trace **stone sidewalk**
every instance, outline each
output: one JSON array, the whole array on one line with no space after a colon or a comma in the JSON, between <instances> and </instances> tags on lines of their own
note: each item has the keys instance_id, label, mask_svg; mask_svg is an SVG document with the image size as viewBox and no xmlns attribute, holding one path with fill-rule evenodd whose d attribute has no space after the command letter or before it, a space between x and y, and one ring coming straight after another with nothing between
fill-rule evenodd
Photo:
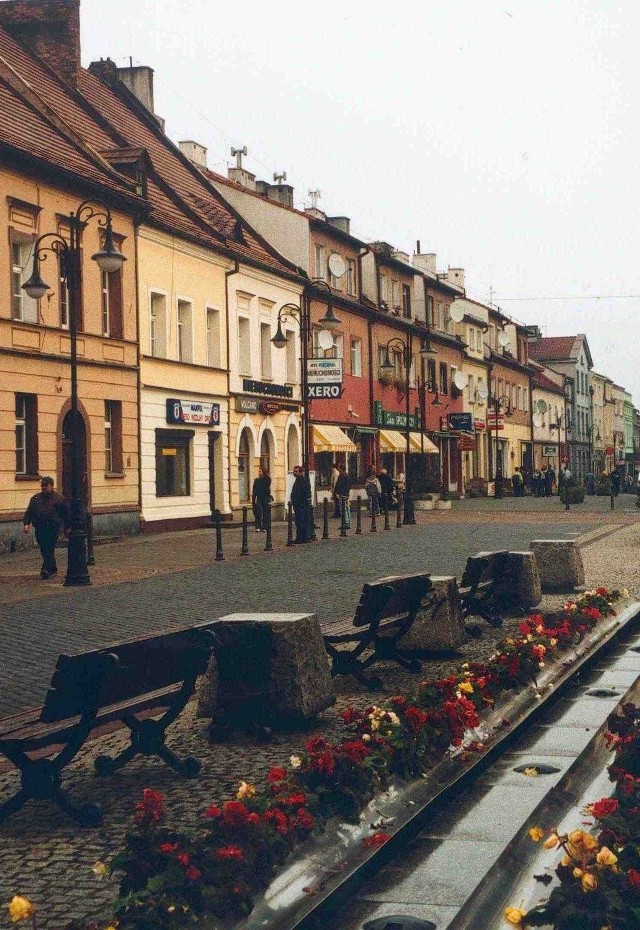
<instances>
[{"instance_id":1,"label":"stone sidewalk","mask_svg":"<svg viewBox=\"0 0 640 930\"><path fill-rule=\"evenodd\" d=\"M92 742L67 770L65 786L76 800L103 803L105 810L105 825L97 830L81 830L43 802L33 802L1 826L0 858L0 903L17 893L27 894L39 907L40 925L50 930L59 930L73 917L101 918L109 915L109 907L116 894L116 883L110 879L99 881L90 869L97 860L107 860L120 845L135 803L143 787L153 787L166 795L172 821L191 830L207 805L233 795L240 780L256 781L273 765L283 764L309 735L319 733L337 739L343 732L338 712L350 704L361 707L370 704L373 697L349 677L337 679L338 703L319 718L316 727L304 733L279 734L269 743L259 743L240 736L225 744L210 746L206 739L206 721L196 720L192 704L170 730L169 744L179 754L193 753L203 761L203 772L196 780L184 781L154 759L137 759L115 775L101 780L92 771L92 761L100 752L115 753L125 744L121 730ZM627 585L636 596L640 594L639 527L618 527L605 538L591 532L593 541L582 548L588 584ZM422 677L442 676L457 667L461 661L489 657L496 641L516 628L518 619L511 619L500 632L486 627L483 639L470 641L453 661L438 659L424 663ZM417 678L399 670L382 666L386 695L411 689ZM0 775L0 796L5 797L16 789L19 780L13 771ZM544 605L550 609L560 601L548 598ZM415 545L415 536L407 531L406 538Z\"/></svg>"}]
</instances>

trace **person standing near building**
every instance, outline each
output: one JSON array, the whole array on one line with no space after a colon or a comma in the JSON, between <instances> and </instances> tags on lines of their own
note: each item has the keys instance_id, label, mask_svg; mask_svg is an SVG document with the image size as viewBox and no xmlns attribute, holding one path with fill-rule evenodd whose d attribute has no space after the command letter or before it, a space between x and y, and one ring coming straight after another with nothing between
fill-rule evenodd
<instances>
[{"instance_id":1,"label":"person standing near building","mask_svg":"<svg viewBox=\"0 0 640 930\"><path fill-rule=\"evenodd\" d=\"M609 477L610 479L612 493L616 497L619 495L621 482L620 475L618 471L614 468L611 472Z\"/></svg>"},{"instance_id":2,"label":"person standing near building","mask_svg":"<svg viewBox=\"0 0 640 930\"><path fill-rule=\"evenodd\" d=\"M392 505L395 485L393 480L384 467L379 471L378 479L381 490L382 507L390 510Z\"/></svg>"},{"instance_id":3,"label":"person standing near building","mask_svg":"<svg viewBox=\"0 0 640 930\"><path fill-rule=\"evenodd\" d=\"M552 495L556 476L554 470L552 466L548 466L544 474L545 494L547 497Z\"/></svg>"},{"instance_id":4,"label":"person standing near building","mask_svg":"<svg viewBox=\"0 0 640 930\"><path fill-rule=\"evenodd\" d=\"M335 487L335 492L339 500L341 510L340 512L341 518L344 514L344 521L346 528L350 528L351 515L349 497L352 485L352 481L348 474L344 465L339 468L339 475Z\"/></svg>"},{"instance_id":5,"label":"person standing near building","mask_svg":"<svg viewBox=\"0 0 640 930\"><path fill-rule=\"evenodd\" d=\"M290 499L294 512L296 531L295 543L305 543L309 541L311 533L310 519L312 499L310 483L301 466L295 466L293 470L294 478Z\"/></svg>"},{"instance_id":6,"label":"person standing near building","mask_svg":"<svg viewBox=\"0 0 640 930\"><path fill-rule=\"evenodd\" d=\"M340 473L338 468L336 462L332 462L330 482L331 492L334 503L334 518L340 518L340 507L338 498L335 492L335 486Z\"/></svg>"},{"instance_id":7,"label":"person standing near building","mask_svg":"<svg viewBox=\"0 0 640 930\"><path fill-rule=\"evenodd\" d=\"M512 483L513 496L518 497L523 496L523 484L522 477L519 471L518 467L516 467L513 474L511 479Z\"/></svg>"},{"instance_id":8,"label":"person standing near building","mask_svg":"<svg viewBox=\"0 0 640 930\"><path fill-rule=\"evenodd\" d=\"M31 527L34 527L36 539L42 555L43 561L40 575L42 579L47 579L58 572L55 556L55 547L61 529L67 530L69 526L69 511L66 503L62 496L54 490L54 479L49 476L44 476L41 480L41 491L32 497L23 518L23 527L24 533L28 533Z\"/></svg>"},{"instance_id":9,"label":"person standing near building","mask_svg":"<svg viewBox=\"0 0 640 930\"><path fill-rule=\"evenodd\" d=\"M266 530L266 518L267 508L270 504L271 500L271 494L270 489L271 483L271 479L268 473L261 467L258 468L258 477L254 480L252 490L252 504L254 516L256 532L261 532Z\"/></svg>"},{"instance_id":10,"label":"person standing near building","mask_svg":"<svg viewBox=\"0 0 640 930\"><path fill-rule=\"evenodd\" d=\"M380 513L380 497L382 492L380 483L373 469L372 469L367 478L365 485L365 490L369 500L370 514L375 514L377 517Z\"/></svg>"}]
</instances>

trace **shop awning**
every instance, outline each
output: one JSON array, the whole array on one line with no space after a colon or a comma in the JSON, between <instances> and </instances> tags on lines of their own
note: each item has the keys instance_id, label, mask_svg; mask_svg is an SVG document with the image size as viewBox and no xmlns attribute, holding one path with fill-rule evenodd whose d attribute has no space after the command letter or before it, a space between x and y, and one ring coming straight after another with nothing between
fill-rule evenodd
<instances>
[{"instance_id":1,"label":"shop awning","mask_svg":"<svg viewBox=\"0 0 640 930\"><path fill-rule=\"evenodd\" d=\"M426 454L439 454L439 450L435 444L424 434L417 432L412 432L409 434L410 442L410 447L413 452L423 452Z\"/></svg>"},{"instance_id":2,"label":"shop awning","mask_svg":"<svg viewBox=\"0 0 640 930\"><path fill-rule=\"evenodd\" d=\"M379 432L380 450L383 452L400 453L406 452L406 443L405 434L391 430L385 430L381 429Z\"/></svg>"},{"instance_id":3,"label":"shop awning","mask_svg":"<svg viewBox=\"0 0 640 930\"><path fill-rule=\"evenodd\" d=\"M315 452L357 452L356 446L349 438L344 431L337 426L332 424L313 424L313 446Z\"/></svg>"}]
</instances>

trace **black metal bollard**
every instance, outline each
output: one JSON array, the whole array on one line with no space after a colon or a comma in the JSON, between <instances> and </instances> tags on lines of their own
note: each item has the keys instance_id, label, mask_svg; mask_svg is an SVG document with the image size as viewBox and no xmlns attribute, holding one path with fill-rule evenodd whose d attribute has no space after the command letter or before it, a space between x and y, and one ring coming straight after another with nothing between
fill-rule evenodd
<instances>
[{"instance_id":1,"label":"black metal bollard","mask_svg":"<svg viewBox=\"0 0 640 930\"><path fill-rule=\"evenodd\" d=\"M329 501L325 496L323 503L323 530L322 539L329 539L329 519L328 515Z\"/></svg>"},{"instance_id":2,"label":"black metal bollard","mask_svg":"<svg viewBox=\"0 0 640 930\"><path fill-rule=\"evenodd\" d=\"M402 525L403 495L401 490L397 490L397 510L396 527L400 528Z\"/></svg>"},{"instance_id":3,"label":"black metal bollard","mask_svg":"<svg viewBox=\"0 0 640 930\"><path fill-rule=\"evenodd\" d=\"M383 502L384 524L384 530L390 530L388 499L386 493L383 497Z\"/></svg>"},{"instance_id":4,"label":"black metal bollard","mask_svg":"<svg viewBox=\"0 0 640 930\"><path fill-rule=\"evenodd\" d=\"M224 557L222 543L222 538L221 517L220 512L216 510L214 518L216 535L216 552L215 561L223 561Z\"/></svg>"},{"instance_id":5,"label":"black metal bollard","mask_svg":"<svg viewBox=\"0 0 640 930\"><path fill-rule=\"evenodd\" d=\"M355 534L358 535L362 533L361 518L361 497L358 495L356 499L356 525Z\"/></svg>"},{"instance_id":6,"label":"black metal bollard","mask_svg":"<svg viewBox=\"0 0 640 930\"><path fill-rule=\"evenodd\" d=\"M93 541L93 526L92 513L88 510L86 513L86 529L87 551L87 565L91 566L95 564Z\"/></svg>"},{"instance_id":7,"label":"black metal bollard","mask_svg":"<svg viewBox=\"0 0 640 930\"><path fill-rule=\"evenodd\" d=\"M610 509L614 510L615 504L615 496L613 490L611 491L610 500Z\"/></svg>"},{"instance_id":8,"label":"black metal bollard","mask_svg":"<svg viewBox=\"0 0 640 930\"><path fill-rule=\"evenodd\" d=\"M565 509L566 511L570 510L569 496L569 492L568 488L565 488Z\"/></svg>"},{"instance_id":9,"label":"black metal bollard","mask_svg":"<svg viewBox=\"0 0 640 930\"><path fill-rule=\"evenodd\" d=\"M293 507L291 502L289 501L287 508L287 542L286 544L288 548L293 545Z\"/></svg>"},{"instance_id":10,"label":"black metal bollard","mask_svg":"<svg viewBox=\"0 0 640 930\"><path fill-rule=\"evenodd\" d=\"M372 499L371 504L371 524L370 533L377 533L376 513L374 503Z\"/></svg>"},{"instance_id":11,"label":"black metal bollard","mask_svg":"<svg viewBox=\"0 0 640 930\"><path fill-rule=\"evenodd\" d=\"M242 540L241 555L249 555L248 534L248 509L245 505L242 509L243 514L242 525Z\"/></svg>"},{"instance_id":12,"label":"black metal bollard","mask_svg":"<svg viewBox=\"0 0 640 930\"><path fill-rule=\"evenodd\" d=\"M341 502L341 520L340 537L347 537L346 514L346 503L344 499Z\"/></svg>"},{"instance_id":13,"label":"black metal bollard","mask_svg":"<svg viewBox=\"0 0 640 930\"><path fill-rule=\"evenodd\" d=\"M317 541L316 527L315 522L315 511L314 506L310 502L308 510L308 517L309 539L311 541Z\"/></svg>"},{"instance_id":14,"label":"black metal bollard","mask_svg":"<svg viewBox=\"0 0 640 930\"><path fill-rule=\"evenodd\" d=\"M266 518L266 536L265 551L272 551L273 547L272 540L272 523L271 504L267 502L264 513Z\"/></svg>"}]
</instances>

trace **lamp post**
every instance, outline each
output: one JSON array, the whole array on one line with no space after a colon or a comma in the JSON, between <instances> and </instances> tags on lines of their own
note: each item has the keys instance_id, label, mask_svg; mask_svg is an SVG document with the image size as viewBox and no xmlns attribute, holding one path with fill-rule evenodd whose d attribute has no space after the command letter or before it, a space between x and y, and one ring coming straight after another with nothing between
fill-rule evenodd
<instances>
[{"instance_id":1,"label":"lamp post","mask_svg":"<svg viewBox=\"0 0 640 930\"><path fill-rule=\"evenodd\" d=\"M380 368L387 371L395 370L395 364L391 361L389 356L390 352L398 353L401 357L405 372L405 429L406 451L405 474L405 501L403 521L403 525L415 525L416 521L415 516L414 502L411 494L409 470L410 440L410 395L411 367L413 358L412 345L412 335L408 331L405 342L399 337L393 337L383 346L385 356ZM421 344L420 353L423 358L435 354L427 338L423 340ZM425 429L423 421L420 429ZM420 389L418 380L415 385ZM425 446L421 440L421 449Z\"/></svg>"},{"instance_id":2,"label":"lamp post","mask_svg":"<svg viewBox=\"0 0 640 930\"><path fill-rule=\"evenodd\" d=\"M38 237L34 245L33 269L30 278L22 287L32 299L39 300L51 289L42 278L40 272L40 263L46 260L48 253L56 255L60 264L60 278L68 288L71 386L70 399L71 427L71 524L68 540L68 562L64 585L68 586L89 585L91 581L87 565L85 517L81 488L81 454L78 424L78 376L77 353L78 317L81 283L81 236L83 228L90 219L97 218L99 224L105 231L103 248L92 256L102 272L111 273L120 270L126 258L114 245L111 213L106 205L92 201L84 201L69 217L69 241L57 233L45 233Z\"/></svg>"},{"instance_id":3,"label":"lamp post","mask_svg":"<svg viewBox=\"0 0 640 930\"><path fill-rule=\"evenodd\" d=\"M333 311L333 295L330 287L323 279L313 279L304 288L300 305L289 303L282 305L278 311L276 335L270 340L276 348L284 348L289 341L282 329L282 323L287 320L295 320L299 328L301 347L301 384L303 415L302 430L303 464L305 477L309 482L310 440L310 400L308 394L308 370L309 346L312 335L312 326L310 302L313 290L325 290L327 298L327 312L318 322L323 329L334 331L342 324ZM310 514L310 531L313 531L313 518Z\"/></svg>"},{"instance_id":4,"label":"lamp post","mask_svg":"<svg viewBox=\"0 0 640 930\"><path fill-rule=\"evenodd\" d=\"M505 395L493 397L489 397L487 402L488 406L493 408L495 424L495 470L494 474L495 490L495 499L502 499L503 495L502 488L503 473L502 472L502 460L499 451L498 443L499 421L500 412L504 407L504 414L508 416L512 414L510 399Z\"/></svg>"}]
</instances>

